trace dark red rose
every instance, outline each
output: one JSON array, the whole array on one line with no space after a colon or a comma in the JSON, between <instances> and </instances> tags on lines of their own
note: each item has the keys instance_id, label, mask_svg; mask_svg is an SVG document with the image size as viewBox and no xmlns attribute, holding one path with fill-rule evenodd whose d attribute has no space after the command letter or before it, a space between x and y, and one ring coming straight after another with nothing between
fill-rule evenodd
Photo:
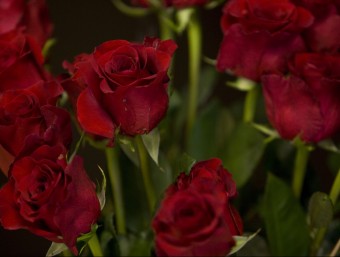
<instances>
[{"instance_id":1,"label":"dark red rose","mask_svg":"<svg viewBox=\"0 0 340 257\"><path fill-rule=\"evenodd\" d=\"M259 81L260 77L263 73L280 71L285 72L287 68L287 62L292 55L297 52L301 52L305 50L305 45L300 34L301 31L311 25L313 21L313 17L310 12L303 8L295 5L288 0L282 1L260 0L233 0L227 2L223 10L223 15L221 21L221 25L224 37L220 47L217 59L217 69L220 71L232 70L236 75L246 77L253 80Z\"/></svg>"},{"instance_id":2,"label":"dark red rose","mask_svg":"<svg viewBox=\"0 0 340 257\"><path fill-rule=\"evenodd\" d=\"M25 145L27 138L34 136L39 136L48 144L54 144L59 142L69 147L72 137L70 116L66 111L55 106L58 98L63 91L62 87L54 81L48 82L41 81L24 89L18 89L8 90L0 94L0 145L10 154L14 156L18 155Z\"/></svg>"},{"instance_id":3,"label":"dark red rose","mask_svg":"<svg viewBox=\"0 0 340 257\"><path fill-rule=\"evenodd\" d=\"M41 45L43 45L52 33L52 25L49 16L48 10L46 5L45 0L31 0L27 1L23 0L7 0L1 2L0 7L0 35L14 30L22 28L24 32L32 36Z\"/></svg>"},{"instance_id":4,"label":"dark red rose","mask_svg":"<svg viewBox=\"0 0 340 257\"><path fill-rule=\"evenodd\" d=\"M122 40L115 40L106 42L97 47L91 55L82 55L71 65L66 66L73 74L72 79L63 83L66 90L71 96L77 98L76 102L77 118L83 129L88 133L110 139L114 138L116 128L119 128L119 132L130 136L147 133L153 129L161 120L167 111L168 103L167 85L169 80L167 73L176 45L172 40L162 41L158 39L146 38L143 44L137 44Z\"/></svg>"},{"instance_id":5,"label":"dark red rose","mask_svg":"<svg viewBox=\"0 0 340 257\"><path fill-rule=\"evenodd\" d=\"M315 17L315 20L313 24L304 34L306 44L311 51L316 52L322 52L337 53L340 49L340 36L338 32L338 28L340 27L340 10L337 9L335 1L307 1L305 0L301 3L312 12Z\"/></svg>"},{"instance_id":6,"label":"dark red rose","mask_svg":"<svg viewBox=\"0 0 340 257\"><path fill-rule=\"evenodd\" d=\"M235 242L232 236L242 234L243 230L242 221L236 209L231 205L230 200L237 195L235 184L231 177L230 173L222 167L222 162L218 159L211 159L211 160L200 162L193 166L188 176L182 173L178 176L177 181L167 189L165 196L153 220L152 225L155 235L155 250L157 256L226 256Z\"/></svg>"},{"instance_id":7,"label":"dark red rose","mask_svg":"<svg viewBox=\"0 0 340 257\"><path fill-rule=\"evenodd\" d=\"M76 240L80 235L91 231L91 225L95 223L100 213L100 208L98 199L96 195L94 183L88 177L83 167L82 159L76 156L70 164L66 165L64 147L60 146L52 146L42 145L29 154L22 156L13 163L9 173L9 180L0 190L0 223L6 229L14 230L19 229L27 229L37 235L52 241L64 243L77 255Z\"/></svg>"},{"instance_id":8,"label":"dark red rose","mask_svg":"<svg viewBox=\"0 0 340 257\"><path fill-rule=\"evenodd\" d=\"M333 135L340 129L340 76L339 72L340 68L340 55L332 55L309 53L296 55L292 64L290 77L276 74L266 75L262 77L267 114L270 121L284 139L292 139L299 135L305 142L317 142Z\"/></svg>"},{"instance_id":9,"label":"dark red rose","mask_svg":"<svg viewBox=\"0 0 340 257\"><path fill-rule=\"evenodd\" d=\"M24 35L21 31L13 31L0 36L0 92L7 91L5 90L24 88L29 86L42 80L46 80L50 78L50 76L43 68L43 57L41 53L41 49L37 43L29 37Z\"/></svg>"}]
</instances>

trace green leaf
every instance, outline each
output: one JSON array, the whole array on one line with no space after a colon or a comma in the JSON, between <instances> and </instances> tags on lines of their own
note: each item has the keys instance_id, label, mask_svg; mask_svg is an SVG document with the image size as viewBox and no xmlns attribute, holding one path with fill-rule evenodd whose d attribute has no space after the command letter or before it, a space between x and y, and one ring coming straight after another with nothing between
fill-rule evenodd
<instances>
[{"instance_id":1,"label":"green leaf","mask_svg":"<svg viewBox=\"0 0 340 257\"><path fill-rule=\"evenodd\" d=\"M332 202L327 194L322 192L315 192L312 196L309 201L308 211L310 224L312 228L319 228L328 227L328 226L332 220L333 216L333 206Z\"/></svg>"},{"instance_id":2,"label":"green leaf","mask_svg":"<svg viewBox=\"0 0 340 257\"><path fill-rule=\"evenodd\" d=\"M118 140L120 146L122 150L129 159L138 167L139 167L139 159L138 154L135 147L133 142L133 138L132 138L125 136L119 135Z\"/></svg>"},{"instance_id":3,"label":"green leaf","mask_svg":"<svg viewBox=\"0 0 340 257\"><path fill-rule=\"evenodd\" d=\"M42 50L42 54L44 57L48 56L50 52L52 47L57 43L57 40L55 38L52 38L48 39L44 45Z\"/></svg>"},{"instance_id":4,"label":"green leaf","mask_svg":"<svg viewBox=\"0 0 340 257\"><path fill-rule=\"evenodd\" d=\"M233 237L236 242L235 246L233 247L228 255L231 255L237 252L242 248L251 240L260 232L260 229L254 233L248 236L233 236Z\"/></svg>"},{"instance_id":5,"label":"green leaf","mask_svg":"<svg viewBox=\"0 0 340 257\"><path fill-rule=\"evenodd\" d=\"M272 255L279 256L306 256L309 248L309 232L306 220L306 217L298 201L291 191L290 187L278 178L269 173L266 185L263 206L263 213L267 236Z\"/></svg>"},{"instance_id":6,"label":"green leaf","mask_svg":"<svg viewBox=\"0 0 340 257\"><path fill-rule=\"evenodd\" d=\"M101 167L98 165L99 170L100 170L103 177L103 180L101 186L99 188L99 192L98 190L97 194L100 204L101 209L102 211L105 205L106 199L105 195L106 191L106 184L107 186L106 178L105 174Z\"/></svg>"},{"instance_id":7,"label":"green leaf","mask_svg":"<svg viewBox=\"0 0 340 257\"><path fill-rule=\"evenodd\" d=\"M176 167L176 171L174 175L176 178L178 174L182 172L189 173L190 170L195 163L196 161L194 158L189 155L185 153L183 155L178 158Z\"/></svg>"},{"instance_id":8,"label":"green leaf","mask_svg":"<svg viewBox=\"0 0 340 257\"><path fill-rule=\"evenodd\" d=\"M147 134L142 135L141 137L144 145L148 153L153 160L158 166L158 160L160 141L160 136L159 132L157 128L155 128Z\"/></svg>"},{"instance_id":9,"label":"green leaf","mask_svg":"<svg viewBox=\"0 0 340 257\"><path fill-rule=\"evenodd\" d=\"M178 10L176 13L177 23L177 27L176 29L177 33L182 33L186 28L194 11L194 9L192 8L183 8L185 9Z\"/></svg>"},{"instance_id":10,"label":"green leaf","mask_svg":"<svg viewBox=\"0 0 340 257\"><path fill-rule=\"evenodd\" d=\"M335 145L334 141L333 141L329 139L325 139L327 140L320 141L318 144L319 147L331 152L339 154L340 153L340 149Z\"/></svg>"},{"instance_id":11,"label":"green leaf","mask_svg":"<svg viewBox=\"0 0 340 257\"><path fill-rule=\"evenodd\" d=\"M121 252L121 256L150 256L151 253L152 239L149 232L142 232L141 234L135 235L130 234L130 235L123 237L118 238Z\"/></svg>"},{"instance_id":12,"label":"green leaf","mask_svg":"<svg viewBox=\"0 0 340 257\"><path fill-rule=\"evenodd\" d=\"M222 157L223 162L228 170L233 174L233 178L239 188L245 185L251 176L262 156L265 148L264 140L265 138L262 134L250 125L245 123L240 123L236 127L231 135L228 139L226 143L226 148Z\"/></svg>"},{"instance_id":13,"label":"green leaf","mask_svg":"<svg viewBox=\"0 0 340 257\"><path fill-rule=\"evenodd\" d=\"M65 244L61 243L57 243L53 242L52 243L46 254L46 257L54 256L59 254L66 250L68 250L68 248Z\"/></svg>"}]
</instances>

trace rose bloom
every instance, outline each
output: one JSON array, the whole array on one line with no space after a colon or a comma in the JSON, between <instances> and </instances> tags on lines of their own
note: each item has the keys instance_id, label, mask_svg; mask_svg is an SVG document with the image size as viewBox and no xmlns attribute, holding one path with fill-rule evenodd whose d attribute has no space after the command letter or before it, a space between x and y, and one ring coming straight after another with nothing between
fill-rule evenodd
<instances>
[{"instance_id":1,"label":"rose bloom","mask_svg":"<svg viewBox=\"0 0 340 257\"><path fill-rule=\"evenodd\" d=\"M339 72L340 68L340 55L309 53L304 53L296 55L291 66L291 73L288 77L284 75L276 74L264 75L262 79L267 115L271 123L277 130L283 139L292 139L299 135L305 142L316 142L332 136L339 131L340 125L340 76Z\"/></svg>"},{"instance_id":2,"label":"rose bloom","mask_svg":"<svg viewBox=\"0 0 340 257\"><path fill-rule=\"evenodd\" d=\"M223 15L221 19L221 25L224 37L219 50L217 58L217 70L221 71L232 70L236 75L246 77L256 81L260 81L260 76L264 73L280 71L284 73L287 69L287 63L289 59L294 53L305 51L305 45L300 34L302 30L310 26L313 22L313 15L307 10L294 4L288 0L279 1L265 0L231 0L226 3L223 9Z\"/></svg>"},{"instance_id":3,"label":"rose bloom","mask_svg":"<svg viewBox=\"0 0 340 257\"><path fill-rule=\"evenodd\" d=\"M16 89L28 87L42 80L46 80L50 79L50 75L43 69L43 58L40 46L30 37L23 34L22 31L15 30L0 36L0 93L9 89Z\"/></svg>"},{"instance_id":4,"label":"rose bloom","mask_svg":"<svg viewBox=\"0 0 340 257\"><path fill-rule=\"evenodd\" d=\"M76 242L77 238L83 234L91 231L91 226L95 224L100 212L100 208L98 199L96 195L94 183L89 179L83 167L83 163L81 158L76 156L70 164L66 164L65 159L66 153L63 146L58 145L54 146L43 145L31 151L27 152L15 161L11 167L9 174L9 180L0 190L0 222L3 227L10 230L22 229L26 229L37 235L58 243L64 243L71 249L74 254L77 254Z\"/></svg>"},{"instance_id":5,"label":"rose bloom","mask_svg":"<svg viewBox=\"0 0 340 257\"><path fill-rule=\"evenodd\" d=\"M320 1L321 0L315 1L301 0L301 5L306 7L311 11L315 18L313 25L304 33L304 38L307 45L310 50L314 52L322 52L335 53L339 52L340 48L340 33L338 33L338 29L340 26L340 11L337 7L335 1L328 0Z\"/></svg>"},{"instance_id":6,"label":"rose bloom","mask_svg":"<svg viewBox=\"0 0 340 257\"><path fill-rule=\"evenodd\" d=\"M50 20L48 11L45 0L2 0L0 6L0 35L16 29L22 28L25 32L30 35L41 45L43 45L52 33L52 24Z\"/></svg>"},{"instance_id":7,"label":"rose bloom","mask_svg":"<svg viewBox=\"0 0 340 257\"><path fill-rule=\"evenodd\" d=\"M59 142L66 146L70 145L72 138L70 115L64 110L55 106L58 98L63 91L62 87L55 81L47 82L41 81L24 89L16 89L8 90L0 94L0 144L4 150L14 157L19 154L24 146L27 139L32 136L39 136L48 144L54 144ZM9 163L5 164L1 162L0 166L5 174L7 173L6 167Z\"/></svg>"},{"instance_id":8,"label":"rose bloom","mask_svg":"<svg viewBox=\"0 0 340 257\"><path fill-rule=\"evenodd\" d=\"M157 126L166 113L168 106L168 100L167 87L169 80L167 73L173 54L177 46L171 39L163 41L153 38L146 38L143 44L132 43L124 40L116 40L108 41L98 46L92 54L78 56L73 64L64 64L73 75L70 79L63 82L64 87L76 104L77 118L84 131L94 135L113 140L116 130L123 134L131 136L147 133Z\"/></svg>"},{"instance_id":9,"label":"rose bloom","mask_svg":"<svg viewBox=\"0 0 340 257\"><path fill-rule=\"evenodd\" d=\"M241 235L243 231L242 221L237 211L231 204L231 200L237 196L236 186L229 172L223 168L221 161L218 159L211 159L206 161L196 163L192 168L189 175L182 173L179 175L176 182L168 188L157 212L153 220L152 225L155 235L155 250L157 256L226 256L230 251L235 242L232 235Z\"/></svg>"}]
</instances>

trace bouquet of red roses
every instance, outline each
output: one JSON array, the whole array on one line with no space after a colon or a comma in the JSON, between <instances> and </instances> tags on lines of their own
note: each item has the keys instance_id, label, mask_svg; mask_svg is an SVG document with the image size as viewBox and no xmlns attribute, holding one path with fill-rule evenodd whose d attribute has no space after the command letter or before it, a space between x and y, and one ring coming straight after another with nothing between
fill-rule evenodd
<instances>
[{"instance_id":1,"label":"bouquet of red roses","mask_svg":"<svg viewBox=\"0 0 340 257\"><path fill-rule=\"evenodd\" d=\"M339 195L340 189L340 35L336 30L340 25L340 1L336 0L180 0L86 1L0 0L0 239L8 246L0 252L5 255L88 256L293 256L338 255L340 247Z\"/></svg>"}]
</instances>

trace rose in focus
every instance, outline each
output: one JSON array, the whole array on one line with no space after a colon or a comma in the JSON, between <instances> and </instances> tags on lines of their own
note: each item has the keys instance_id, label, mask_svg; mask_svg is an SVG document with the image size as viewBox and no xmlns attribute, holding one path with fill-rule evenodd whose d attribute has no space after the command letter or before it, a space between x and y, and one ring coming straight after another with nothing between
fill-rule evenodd
<instances>
[{"instance_id":1,"label":"rose in focus","mask_svg":"<svg viewBox=\"0 0 340 257\"><path fill-rule=\"evenodd\" d=\"M152 225L155 235L155 250L157 256L226 256L230 251L235 242L232 235L241 235L243 231L242 221L236 209L232 206L231 202L237 195L236 186L229 172L223 168L221 160L217 159L211 159L209 160L196 163L192 168L189 175L182 173L179 175L176 182L168 188L157 212L153 220Z\"/></svg>"},{"instance_id":2,"label":"rose in focus","mask_svg":"<svg viewBox=\"0 0 340 257\"><path fill-rule=\"evenodd\" d=\"M340 67L340 59L339 55L322 54L314 53L303 53L295 56L290 68L291 73L288 77L282 74L276 74L264 75L262 79L267 115L270 121L284 139L292 139L299 135L305 142L317 142L333 135L340 130L340 77L339 73Z\"/></svg>"},{"instance_id":3,"label":"rose in focus","mask_svg":"<svg viewBox=\"0 0 340 257\"><path fill-rule=\"evenodd\" d=\"M132 43L124 40L118 40L108 41L98 46L92 54L78 56L73 64L65 64L72 75L70 79L63 82L64 87L76 103L76 109L78 121L85 132L113 140L117 128L121 134L132 136L147 133L157 126L166 113L168 105L168 98L167 87L169 80L167 73L173 53L178 46L171 40L162 41L155 38L146 38L143 44Z\"/></svg>"},{"instance_id":4,"label":"rose in focus","mask_svg":"<svg viewBox=\"0 0 340 257\"><path fill-rule=\"evenodd\" d=\"M70 164L66 164L65 158L66 152L64 147L60 145L53 146L43 145L36 148L35 142L27 146L21 156L16 159L9 172L9 180L0 190L0 223L6 229L14 230L17 229L26 229L39 236L55 242L64 243L72 250L74 254L77 254L76 242L77 238L83 234L91 231L91 225L95 224L100 214L100 208L98 199L95 190L95 186L87 176L82 163L82 159L76 156Z\"/></svg>"}]
</instances>

